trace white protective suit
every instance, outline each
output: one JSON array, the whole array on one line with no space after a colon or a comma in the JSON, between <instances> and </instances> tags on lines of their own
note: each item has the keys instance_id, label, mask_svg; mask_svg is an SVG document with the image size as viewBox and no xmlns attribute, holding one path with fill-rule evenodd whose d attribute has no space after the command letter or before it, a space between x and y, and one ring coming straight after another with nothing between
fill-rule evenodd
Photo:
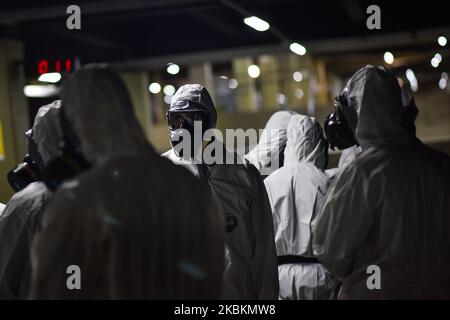
<instances>
[{"instance_id":1,"label":"white protective suit","mask_svg":"<svg viewBox=\"0 0 450 320\"><path fill-rule=\"evenodd\" d=\"M402 104L399 85L394 75L382 68L368 66L356 72L345 89L349 98L350 106L357 115L357 124L353 123L357 139L363 150L352 163L344 167L331 188L313 231L313 251L330 271L344 283L339 298L358 299L450 298L450 157L424 145L401 127ZM379 266L379 274L368 266Z\"/></svg>"},{"instance_id":2,"label":"white protective suit","mask_svg":"<svg viewBox=\"0 0 450 320\"><path fill-rule=\"evenodd\" d=\"M32 240L39 227L42 215L47 204L51 197L51 193L42 182L34 182L13 195L0 217L0 299L12 299L25 298L28 293L31 278L30 249ZM33 133L30 138L35 144L41 160L44 166L53 158L57 156L59 143L63 140L58 116L61 106L61 101L56 101L51 104L41 107L36 115L32 129Z\"/></svg>"},{"instance_id":3,"label":"white protective suit","mask_svg":"<svg viewBox=\"0 0 450 320\"><path fill-rule=\"evenodd\" d=\"M2 214L2 213L6 206L5 204L1 203L0 204L0 218Z\"/></svg>"},{"instance_id":4,"label":"white protective suit","mask_svg":"<svg viewBox=\"0 0 450 320\"><path fill-rule=\"evenodd\" d=\"M42 228L36 237L32 249L32 264L33 272L31 297L49 299L59 298L104 299L212 299L220 297L224 260L224 227L222 215L209 196L206 186L200 184L185 170L160 157L150 146L134 115L132 105L125 86L117 74L108 68L91 66L80 69L65 82L62 93L65 117L80 141L83 155L91 162L93 167L59 186L44 214ZM68 277L76 274L77 266L81 272L81 290L69 290L68 284L77 288L76 277L69 281Z\"/></svg>"},{"instance_id":5,"label":"white protective suit","mask_svg":"<svg viewBox=\"0 0 450 320\"><path fill-rule=\"evenodd\" d=\"M224 276L224 288L222 297L226 299L277 299L278 294L277 266L270 206L264 185L259 173L254 166L241 158L240 164L217 164L200 166L191 161L181 158L171 149L162 155L176 164L185 166L197 177L207 180L212 194L224 212L227 221L234 221L234 227L226 233L225 241L227 248L227 264ZM215 108L206 90L198 85L185 85L179 89L172 100L171 109L176 105L185 105L187 110L190 101L201 102L197 105L202 107L207 114L211 115L213 125L215 125Z\"/></svg>"},{"instance_id":6,"label":"white protective suit","mask_svg":"<svg viewBox=\"0 0 450 320\"><path fill-rule=\"evenodd\" d=\"M287 128L287 142L284 154L286 164L264 180L272 209L275 234L275 241L279 264L278 270L280 291L279 298L283 300L332 299L336 297L338 283L324 267L314 258L311 245L311 225L322 205L328 187L329 179L324 171L327 161L327 144L322 134L322 130L317 122L312 118L302 115L293 115ZM300 261L294 261L300 257Z\"/></svg>"},{"instance_id":7,"label":"white protective suit","mask_svg":"<svg viewBox=\"0 0 450 320\"><path fill-rule=\"evenodd\" d=\"M287 137L287 131L286 129L292 115L297 113L293 111L282 110L274 113L267 122L258 143L249 153L244 156L249 162L255 166L264 178L266 177L279 168L283 166L284 161L283 157L284 149L286 145Z\"/></svg>"}]
</instances>

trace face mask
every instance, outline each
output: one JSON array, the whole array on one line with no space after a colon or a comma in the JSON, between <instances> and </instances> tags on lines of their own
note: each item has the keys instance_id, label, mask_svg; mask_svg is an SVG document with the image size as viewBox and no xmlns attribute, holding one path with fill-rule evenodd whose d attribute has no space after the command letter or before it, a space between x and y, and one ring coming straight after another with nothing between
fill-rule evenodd
<instances>
[{"instance_id":1,"label":"face mask","mask_svg":"<svg viewBox=\"0 0 450 320\"><path fill-rule=\"evenodd\" d=\"M183 157L183 149L181 143L182 143L184 138L183 131L182 129L177 129L175 130L170 130L169 133L170 142L173 150L178 157ZM191 141L192 145L193 141Z\"/></svg>"},{"instance_id":2,"label":"face mask","mask_svg":"<svg viewBox=\"0 0 450 320\"><path fill-rule=\"evenodd\" d=\"M7 178L8 182L14 191L17 192L23 189L31 183L35 182L40 180L40 174L36 164L28 154L27 154L24 159L22 163L19 164L7 174Z\"/></svg>"},{"instance_id":3,"label":"face mask","mask_svg":"<svg viewBox=\"0 0 450 320\"><path fill-rule=\"evenodd\" d=\"M14 191L17 192L25 188L29 184L40 180L43 167L43 163L38 150L37 146L34 142L33 137L33 132L30 128L25 134L27 140L28 148L28 154L24 157L23 162L20 163L7 174L7 178L8 182Z\"/></svg>"},{"instance_id":4,"label":"face mask","mask_svg":"<svg viewBox=\"0 0 450 320\"><path fill-rule=\"evenodd\" d=\"M348 124L342 111L342 107L343 108L347 102L347 99L341 95L335 98L335 111L327 116L324 123L324 129L326 137L332 150L336 147L340 150L342 150L358 144L354 135Z\"/></svg>"},{"instance_id":5,"label":"face mask","mask_svg":"<svg viewBox=\"0 0 450 320\"><path fill-rule=\"evenodd\" d=\"M195 153L195 146L194 125L196 121L202 121L202 135L206 129L203 129L206 122L206 118L204 112L170 112L170 110L167 114L167 118L170 131L169 133L170 141L172 147L176 155L180 157L184 157L187 159L194 157ZM190 155L184 154L187 147L182 145L182 142L189 137L190 140ZM189 133L189 136L186 135Z\"/></svg>"}]
</instances>

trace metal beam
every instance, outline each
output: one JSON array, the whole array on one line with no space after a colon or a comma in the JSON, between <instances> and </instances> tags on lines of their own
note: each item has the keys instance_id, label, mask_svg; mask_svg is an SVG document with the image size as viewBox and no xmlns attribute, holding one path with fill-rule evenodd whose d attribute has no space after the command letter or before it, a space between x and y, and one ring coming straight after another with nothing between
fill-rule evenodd
<instances>
[{"instance_id":1,"label":"metal beam","mask_svg":"<svg viewBox=\"0 0 450 320\"><path fill-rule=\"evenodd\" d=\"M100 14L124 11L150 9L167 7L181 5L211 2L213 0L154 0L150 1L146 0L129 0L125 1L121 0L112 0L108 1L97 1L87 2L79 4L82 15ZM17 10L4 11L0 12L0 24L14 24L22 22L37 21L42 20L62 18L67 16L66 10L68 6L67 4L63 5L58 5L34 8L30 8Z\"/></svg>"},{"instance_id":2,"label":"metal beam","mask_svg":"<svg viewBox=\"0 0 450 320\"><path fill-rule=\"evenodd\" d=\"M364 13L358 1L354 0L341 0L341 3L345 11L350 19L353 23L359 23L364 20Z\"/></svg>"},{"instance_id":3,"label":"metal beam","mask_svg":"<svg viewBox=\"0 0 450 320\"><path fill-rule=\"evenodd\" d=\"M435 43L438 35L444 35L450 38L450 27L445 28L433 29L419 31L414 34L410 33L395 33L383 35L376 35L365 37L361 37L334 39L327 39L304 42L305 47L307 48L309 53L314 55L340 53L355 52L393 48L398 48L421 45L429 45ZM189 53L179 54L132 60L118 63L111 64L118 68L158 68L170 62L181 64L188 64L208 61L211 62L225 62L237 57L251 56L255 56L267 54L286 53L290 52L288 45L283 43L270 45L246 47Z\"/></svg>"}]
</instances>

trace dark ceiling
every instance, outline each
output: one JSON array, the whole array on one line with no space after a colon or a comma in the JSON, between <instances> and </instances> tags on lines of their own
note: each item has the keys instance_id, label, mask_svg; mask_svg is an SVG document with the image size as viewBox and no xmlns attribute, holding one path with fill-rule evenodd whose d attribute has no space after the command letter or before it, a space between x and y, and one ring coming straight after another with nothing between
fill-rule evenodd
<instances>
[{"instance_id":1,"label":"dark ceiling","mask_svg":"<svg viewBox=\"0 0 450 320\"><path fill-rule=\"evenodd\" d=\"M0 37L11 37L23 40L25 47L25 56L28 62L44 57L49 59L78 56L83 62L92 61L116 61L213 50L278 44L284 40L300 42L339 38L362 37L400 32L407 32L413 35L421 30L450 27L450 20L445 1L400 1L314 0L232 0L110 0L42 1L2 0L0 12ZM381 7L382 30L371 31L366 28L366 7L374 3ZM242 19L246 14L255 15L268 21L276 32L258 32L243 24ZM66 25L66 7L71 4L78 4L81 9L81 30L67 30Z\"/></svg>"}]
</instances>

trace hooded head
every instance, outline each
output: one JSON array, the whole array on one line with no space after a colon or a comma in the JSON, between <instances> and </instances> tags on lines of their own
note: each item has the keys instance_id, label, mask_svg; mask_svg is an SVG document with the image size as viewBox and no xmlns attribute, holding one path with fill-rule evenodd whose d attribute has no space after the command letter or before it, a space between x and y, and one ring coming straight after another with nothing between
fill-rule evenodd
<instances>
[{"instance_id":1,"label":"hooded head","mask_svg":"<svg viewBox=\"0 0 450 320\"><path fill-rule=\"evenodd\" d=\"M38 111L31 131L27 132L27 136L29 148L29 153L31 157L41 171L47 166L50 161L58 156L60 147L64 141L60 119L60 114L62 111L62 102L58 100L50 104L41 107Z\"/></svg>"},{"instance_id":2,"label":"hooded head","mask_svg":"<svg viewBox=\"0 0 450 320\"><path fill-rule=\"evenodd\" d=\"M170 104L169 112L186 112L199 111L203 112L208 116L209 120L209 128L215 128L217 123L217 115L215 107L211 97L206 88L198 84L187 84L180 87L175 94L172 99L171 106Z\"/></svg>"},{"instance_id":3,"label":"hooded head","mask_svg":"<svg viewBox=\"0 0 450 320\"><path fill-rule=\"evenodd\" d=\"M394 74L384 67L376 67L369 65L358 70L349 81L343 92L343 96L347 99L347 106L342 109L345 117L359 144L363 146L379 144L394 143L404 140L407 135L405 130L402 126L402 112L403 110L401 92L397 79Z\"/></svg>"},{"instance_id":4,"label":"hooded head","mask_svg":"<svg viewBox=\"0 0 450 320\"><path fill-rule=\"evenodd\" d=\"M328 155L328 145L323 135L322 129L315 119L304 115L296 114L291 117L287 129L287 140L286 147L284 152L285 162L286 165L302 162L308 162L313 163L318 169L325 169L327 165Z\"/></svg>"},{"instance_id":5,"label":"hooded head","mask_svg":"<svg viewBox=\"0 0 450 320\"><path fill-rule=\"evenodd\" d=\"M16 192L23 189L33 182L41 180L48 165L53 159L58 157L60 153L60 148L64 143L64 138L61 125L60 118L62 110L61 105L61 101L55 101L48 105L41 107L38 111L34 121L33 127L25 133L28 144L28 153L23 162L19 164L7 174L7 179L10 185Z\"/></svg>"},{"instance_id":6,"label":"hooded head","mask_svg":"<svg viewBox=\"0 0 450 320\"><path fill-rule=\"evenodd\" d=\"M193 157L196 158L200 156L201 144L197 143L203 140L203 133L209 129L215 128L217 121L217 115L215 107L211 97L206 89L202 86L198 84L187 84L180 87L174 95L169 109L167 113L168 121L170 130L169 134L170 142L175 153L179 156L189 159ZM202 135L201 139L195 139L196 133L194 129L196 121L201 121ZM184 139L188 139L187 132L190 136L189 143L190 149L187 144L180 144Z\"/></svg>"},{"instance_id":7,"label":"hooded head","mask_svg":"<svg viewBox=\"0 0 450 320\"><path fill-rule=\"evenodd\" d=\"M61 96L64 103L64 115L80 142L83 156L93 164L101 162L118 155L136 153L146 149L149 145L141 128L135 116L131 101L124 83L114 71L108 67L92 65L81 68L70 77L64 85Z\"/></svg>"},{"instance_id":8,"label":"hooded head","mask_svg":"<svg viewBox=\"0 0 450 320\"><path fill-rule=\"evenodd\" d=\"M273 114L268 121L260 138L258 145L249 152L245 157L250 162L260 171L265 170L269 174L283 165L284 161L284 154L283 154L287 139L287 128L292 116L297 113L293 111L278 111ZM274 162L277 166L273 166Z\"/></svg>"}]
</instances>

